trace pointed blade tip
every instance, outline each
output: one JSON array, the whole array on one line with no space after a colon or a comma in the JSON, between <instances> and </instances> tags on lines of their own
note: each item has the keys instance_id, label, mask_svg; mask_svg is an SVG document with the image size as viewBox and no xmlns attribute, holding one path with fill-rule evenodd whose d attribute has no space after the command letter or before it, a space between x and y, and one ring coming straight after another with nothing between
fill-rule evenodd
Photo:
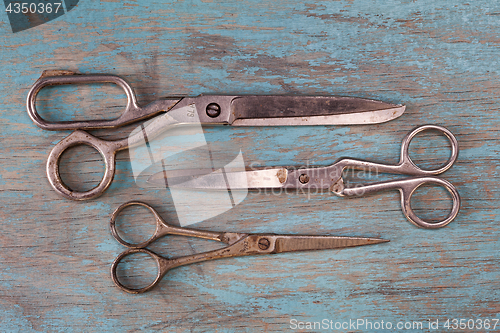
<instances>
[{"instance_id":1,"label":"pointed blade tip","mask_svg":"<svg viewBox=\"0 0 500 333\"><path fill-rule=\"evenodd\" d=\"M386 243L391 241L387 239L375 238L368 238L367 241L366 245L377 244L382 243Z\"/></svg>"},{"instance_id":2,"label":"pointed blade tip","mask_svg":"<svg viewBox=\"0 0 500 333\"><path fill-rule=\"evenodd\" d=\"M363 246L368 245L372 245L389 242L390 240L378 238L369 238L359 237L361 238L356 238L356 242L349 246L352 247Z\"/></svg>"},{"instance_id":3,"label":"pointed blade tip","mask_svg":"<svg viewBox=\"0 0 500 333\"><path fill-rule=\"evenodd\" d=\"M374 120L372 123L374 124L388 122L398 118L403 115L406 109L405 105L400 104L394 106L396 107L387 109L381 111L385 112L385 116L380 117L380 119ZM374 111L374 113L376 112L380 112L378 111Z\"/></svg>"},{"instance_id":4,"label":"pointed blade tip","mask_svg":"<svg viewBox=\"0 0 500 333\"><path fill-rule=\"evenodd\" d=\"M396 118L400 116L404 113L406 109L406 105L400 104L396 106L395 114L397 115Z\"/></svg>"}]
</instances>

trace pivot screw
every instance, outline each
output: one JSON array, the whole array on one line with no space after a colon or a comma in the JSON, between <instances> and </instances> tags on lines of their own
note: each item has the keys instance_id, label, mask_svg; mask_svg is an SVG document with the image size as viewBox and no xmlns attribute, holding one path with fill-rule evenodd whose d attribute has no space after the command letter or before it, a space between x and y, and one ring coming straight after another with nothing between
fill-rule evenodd
<instances>
[{"instance_id":1,"label":"pivot screw","mask_svg":"<svg viewBox=\"0 0 500 333\"><path fill-rule=\"evenodd\" d=\"M299 179L300 183L305 184L309 182L310 178L307 174L301 174L299 177Z\"/></svg>"},{"instance_id":2,"label":"pivot screw","mask_svg":"<svg viewBox=\"0 0 500 333\"><path fill-rule=\"evenodd\" d=\"M261 238L258 243L259 248L262 250L267 250L270 246L270 241L266 238Z\"/></svg>"},{"instance_id":3,"label":"pivot screw","mask_svg":"<svg viewBox=\"0 0 500 333\"><path fill-rule=\"evenodd\" d=\"M221 111L221 109L219 105L215 103L211 103L207 105L206 109L206 113L209 117L214 118L218 117L220 115Z\"/></svg>"}]
</instances>

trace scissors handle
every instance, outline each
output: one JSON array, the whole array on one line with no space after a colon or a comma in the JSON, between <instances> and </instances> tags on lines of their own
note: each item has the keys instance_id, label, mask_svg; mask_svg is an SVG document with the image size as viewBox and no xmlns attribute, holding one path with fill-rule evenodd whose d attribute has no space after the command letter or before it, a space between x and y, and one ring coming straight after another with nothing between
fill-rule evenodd
<instances>
[{"instance_id":1,"label":"scissors handle","mask_svg":"<svg viewBox=\"0 0 500 333\"><path fill-rule=\"evenodd\" d=\"M400 174L414 176L429 176L441 174L451 168L456 161L459 150L458 142L454 135L447 129L441 126L435 125L424 125L416 128L406 135L402 142L400 160L398 164L392 165L384 164L357 159L343 158L338 161L332 166L337 173L341 173L345 168L351 168L365 170L369 170L376 173L387 173ZM447 137L451 145L451 155L447 162L442 166L435 169L427 170L418 167L411 159L409 153L409 147L412 139L418 134L428 130L437 130Z\"/></svg>"},{"instance_id":2,"label":"scissors handle","mask_svg":"<svg viewBox=\"0 0 500 333\"><path fill-rule=\"evenodd\" d=\"M118 151L143 144L146 144L165 131L177 125L182 124L178 112L184 117L184 111L180 109L158 116L150 121L147 126L138 128L137 130L132 132L128 138L115 141L109 141L98 138L82 130L77 130L55 145L48 157L46 171L50 183L55 190L66 198L74 200L86 200L95 198L101 195L109 186L114 178L115 170L115 156ZM59 164L61 155L68 149L78 145L87 145L94 148L99 151L105 162L105 169L103 178L98 186L88 191L81 192L73 190L63 183L59 173Z\"/></svg>"},{"instance_id":3,"label":"scissors handle","mask_svg":"<svg viewBox=\"0 0 500 333\"><path fill-rule=\"evenodd\" d=\"M59 193L65 197L74 200L86 200L94 198L102 194L108 188L112 181L115 173L115 156L116 152L127 147L127 140L113 141L106 141L98 138L84 131L77 130L54 146L49 155L47 161L46 171L48 179L52 187ZM61 179L59 171L59 164L61 156L67 149L82 144L95 148L100 153L104 160L105 164L105 169L103 178L98 186L90 190L81 192L70 189Z\"/></svg>"},{"instance_id":4,"label":"scissors handle","mask_svg":"<svg viewBox=\"0 0 500 333\"><path fill-rule=\"evenodd\" d=\"M260 254L267 254L272 253L271 249L265 251L255 247L255 241L250 243L246 241L248 238L246 234L240 234L241 240L230 246L221 249L170 259L165 258L145 248L133 248L124 251L116 258L111 267L111 275L114 282L119 288L127 292L136 294L145 292L156 286L165 274L170 270L176 267L187 265L204 261L233 257ZM126 286L118 279L117 268L121 261L128 256L135 253L142 253L147 254L153 258L157 266L157 274L155 280L148 285L142 288L134 288ZM250 237L256 238L255 235Z\"/></svg>"},{"instance_id":5,"label":"scissors handle","mask_svg":"<svg viewBox=\"0 0 500 333\"><path fill-rule=\"evenodd\" d=\"M402 211L409 221L419 227L433 229L443 227L453 221L459 212L461 201L459 194L455 187L449 182L443 179L432 177L415 177L406 179L400 180L382 182L354 188L344 188L342 180L333 186L333 192L340 196L360 196L375 193L380 191L398 189L401 195L401 201ZM433 184L444 187L451 194L453 205L451 211L447 217L440 221L436 222L429 222L422 219L416 215L411 207L411 198L417 188L425 184Z\"/></svg>"},{"instance_id":6,"label":"scissors handle","mask_svg":"<svg viewBox=\"0 0 500 333\"><path fill-rule=\"evenodd\" d=\"M132 248L125 251L118 255L112 264L111 269L111 275L112 279L116 286L117 286L124 291L129 293L136 294L143 293L151 289L157 285L170 268L169 266L170 260L166 259L147 249L141 248ZM121 282L118 276L117 270L120 263L125 258L135 253L143 253L148 255L155 261L157 268L157 274L154 280L148 285L144 287L140 288L135 288L127 286Z\"/></svg>"},{"instance_id":7,"label":"scissors handle","mask_svg":"<svg viewBox=\"0 0 500 333\"><path fill-rule=\"evenodd\" d=\"M157 212L154 208L144 202L136 201L129 201L131 202L124 203L113 212L110 222L110 226L111 232L115 239L121 244L127 247L137 249L146 247L158 239L166 235L172 235L187 236L219 241L227 243L231 240L226 237L227 233L205 231L179 227L168 224ZM154 234L147 240L143 242L134 244L126 241L119 235L116 224L116 220L123 210L131 206L141 206L147 208L154 216L156 224L156 228Z\"/></svg>"},{"instance_id":8,"label":"scissors handle","mask_svg":"<svg viewBox=\"0 0 500 333\"><path fill-rule=\"evenodd\" d=\"M44 71L42 75L34 84L30 90L27 97L27 111L30 117L36 125L45 130L68 130L85 129L114 128L126 125L152 116L159 113L167 111L180 101L180 99L165 99L154 102L144 107L138 105L136 96L130 84L124 79L116 75L104 74L80 74L69 71ZM36 106L36 98L41 89L47 86L58 85L81 84L91 84L93 83L114 83L123 89L127 97L127 104L124 111L119 118L108 120L69 121L55 122L49 122L43 119L38 113Z\"/></svg>"},{"instance_id":9,"label":"scissors handle","mask_svg":"<svg viewBox=\"0 0 500 333\"><path fill-rule=\"evenodd\" d=\"M247 242L240 242L240 240L246 239L248 235L241 233L215 232L205 231L173 226L166 223L156 211L154 208L147 204L139 201L130 201L117 208L112 215L110 223L110 228L113 235L116 240L123 245L130 248L121 253L115 260L111 267L111 273L114 283L123 290L130 293L142 293L149 290L155 286L170 269L180 266L208 260L244 255L253 254L248 248ZM195 237L223 242L227 244L232 244L228 247L203 253L195 254L172 259L165 258L145 248L153 242L162 237L170 234L175 235ZM135 205L141 206L146 208L154 215L156 223L156 229L154 234L147 240L138 244L132 244L122 239L117 230L116 225L116 219L125 208ZM155 280L145 287L141 288L133 288L126 286L118 280L117 268L121 261L134 253L143 253L148 255L153 258L157 266L157 274Z\"/></svg>"},{"instance_id":10,"label":"scissors handle","mask_svg":"<svg viewBox=\"0 0 500 333\"><path fill-rule=\"evenodd\" d=\"M459 148L457 139L449 130L444 127L436 125L424 125L416 128L406 135L402 142L400 162L397 164L398 173L419 176L427 176L440 174L451 168L456 161L459 152ZM451 147L451 154L449 159L443 166L430 170L425 170L417 166L411 159L409 153L409 147L412 140L417 134L429 130L435 130L446 136L450 143Z\"/></svg>"},{"instance_id":11,"label":"scissors handle","mask_svg":"<svg viewBox=\"0 0 500 333\"><path fill-rule=\"evenodd\" d=\"M341 178L343 172L346 168L350 168L362 170L367 170L376 173L385 173L400 174L412 176L431 176L440 174L451 168L457 159L459 150L458 141L452 133L444 127L436 125L424 125L416 128L406 135L402 142L400 160L398 164L392 165L385 164L367 161L359 159L343 158L337 161L334 165L324 168L331 178L340 180L332 186L331 190L339 195L339 190L343 188L340 186L338 191L333 189L337 183L342 182ZM409 147L412 139L418 134L427 130L437 130L447 137L451 145L451 155L447 162L442 166L431 170L425 170L417 166L411 159L409 153Z\"/></svg>"},{"instance_id":12,"label":"scissors handle","mask_svg":"<svg viewBox=\"0 0 500 333\"><path fill-rule=\"evenodd\" d=\"M351 167L359 169L371 170L378 173L391 173L415 176L429 176L441 174L451 168L457 159L459 150L458 142L455 136L447 129L441 126L435 125L423 125L414 129L406 135L402 142L400 160L398 164L394 165L390 165L353 159L343 159L335 164L343 170L347 167ZM440 132L447 137L451 146L451 154L449 159L443 166L430 170L426 170L419 167L411 160L409 153L409 147L412 140L417 134L429 130L435 130Z\"/></svg>"},{"instance_id":13,"label":"scissors handle","mask_svg":"<svg viewBox=\"0 0 500 333\"><path fill-rule=\"evenodd\" d=\"M331 191L340 196L358 196L377 192L385 190L398 189L401 194L401 201L403 213L411 222L420 227L427 228L437 228L442 227L450 223L456 216L460 208L460 198L458 192L454 186L448 181L429 176L441 174L453 166L458 156L459 149L457 140L453 134L447 129L441 126L435 125L425 125L416 128L406 135L402 142L400 162L395 165L389 165L347 158L339 160L334 166L333 170L337 173L338 181L330 187ZM411 159L409 155L409 147L412 139L418 134L427 130L437 130L447 137L451 145L451 155L447 162L442 166L438 168L430 170L424 170L417 166ZM449 215L441 221L437 222L428 222L421 219L415 214L410 205L411 198L415 190L423 184L435 184L443 187L451 194L453 202L453 206ZM391 173L415 176L422 176L408 179L392 181L382 182L364 186L352 188L345 188L341 174L342 170L348 167L373 171L377 173Z\"/></svg>"}]
</instances>

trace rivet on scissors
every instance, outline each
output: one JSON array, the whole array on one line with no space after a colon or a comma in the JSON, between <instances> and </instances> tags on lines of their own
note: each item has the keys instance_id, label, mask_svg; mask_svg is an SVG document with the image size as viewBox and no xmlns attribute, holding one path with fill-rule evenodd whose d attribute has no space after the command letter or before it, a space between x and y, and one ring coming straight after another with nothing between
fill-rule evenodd
<instances>
[{"instance_id":1,"label":"rivet on scissors","mask_svg":"<svg viewBox=\"0 0 500 333\"><path fill-rule=\"evenodd\" d=\"M301 174L299 177L299 179L300 183L305 184L307 184L309 182L310 178L307 174Z\"/></svg>"},{"instance_id":2,"label":"rivet on scissors","mask_svg":"<svg viewBox=\"0 0 500 333\"><path fill-rule=\"evenodd\" d=\"M215 103L211 103L207 105L206 110L206 114L210 117L215 118L219 116L221 112L221 109L219 105Z\"/></svg>"},{"instance_id":3,"label":"rivet on scissors","mask_svg":"<svg viewBox=\"0 0 500 333\"><path fill-rule=\"evenodd\" d=\"M258 245L261 250L266 250L268 249L270 245L270 241L266 238L262 238L260 239L259 240Z\"/></svg>"}]
</instances>

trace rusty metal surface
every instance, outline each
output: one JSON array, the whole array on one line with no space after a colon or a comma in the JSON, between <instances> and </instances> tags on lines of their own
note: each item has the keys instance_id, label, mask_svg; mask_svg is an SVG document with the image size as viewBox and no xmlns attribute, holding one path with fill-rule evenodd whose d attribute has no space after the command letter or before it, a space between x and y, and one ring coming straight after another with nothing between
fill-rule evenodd
<instances>
[{"instance_id":1,"label":"rusty metal surface","mask_svg":"<svg viewBox=\"0 0 500 333\"><path fill-rule=\"evenodd\" d=\"M147 181L162 187L169 185L182 188L214 190L265 189L274 189L295 190L299 192L313 191L318 192L329 190L339 196L344 197L362 196L388 190L399 190L401 197L401 205L403 213L411 223L420 227L433 229L446 226L456 218L460 208L460 197L456 187L446 180L430 176L440 175L451 168L458 158L459 148L457 140L451 132L442 126L430 125L423 125L414 129L406 135L402 142L400 161L394 165L390 165L347 158L342 158L330 166L325 167L305 168L280 167L261 170L252 170L229 172L213 172L200 175L200 170L196 171L194 176L185 175L172 179L168 173L164 171L154 174ZM438 131L450 141L451 153L449 159L442 165L432 169L423 169L417 166L410 158L409 149L411 141L417 134L431 130ZM451 195L452 205L449 215L439 221L429 222L418 217L411 207L411 199L413 194L419 187L430 184L441 186ZM387 181L352 187L345 187L342 175L347 168L359 170L366 170L376 174L383 173L392 173L410 176L421 176L408 179Z\"/></svg>"},{"instance_id":2,"label":"rusty metal surface","mask_svg":"<svg viewBox=\"0 0 500 333\"><path fill-rule=\"evenodd\" d=\"M111 185L115 172L115 155L118 151L136 146L140 143L149 144L154 138L176 126L190 124L249 126L311 125L374 124L385 122L399 117L405 110L405 106L357 98L294 96L207 96L159 99L143 107L139 106L133 89L128 82L119 76L106 74L79 74L63 70L45 72L34 84L28 93L27 102L27 110L30 117L36 125L45 130L77 130L55 146L49 155L47 163L47 176L54 190L70 200L88 200L99 196ZM48 86L88 84L93 83L113 83L123 89L127 97L127 104L123 113L118 118L111 120L71 121L46 121L36 111L36 98L41 89ZM77 145L87 145L97 149L105 161L105 174L99 185L88 191L83 192L72 189L64 183L60 176L58 166L62 154L68 149ZM90 129L116 128L158 115L160 112L165 114L156 117L141 131L119 141L106 141L93 136L81 130Z\"/></svg>"},{"instance_id":3,"label":"rusty metal surface","mask_svg":"<svg viewBox=\"0 0 500 333\"><path fill-rule=\"evenodd\" d=\"M111 266L111 277L116 286L126 292L134 294L146 292L155 287L166 274L170 270L179 266L188 265L204 261L242 256L304 251L328 250L383 243L390 241L382 239L358 237L325 236L295 235L255 234L216 232L210 232L193 229L181 228L170 225L161 218L154 208L145 203L136 201L131 201L122 205L115 210L111 218L110 225L111 232L116 240L123 245L130 248L119 254ZM147 241L137 244L132 244L123 240L117 231L116 220L119 214L126 208L135 205L144 207L154 214L156 225L155 233ZM221 249L168 259L145 248L163 236L176 235L214 240L226 243L228 246ZM156 263L158 269L156 277L150 284L140 288L128 286L122 283L117 271L120 264L124 258L137 253L143 253L152 257Z\"/></svg>"}]
</instances>

